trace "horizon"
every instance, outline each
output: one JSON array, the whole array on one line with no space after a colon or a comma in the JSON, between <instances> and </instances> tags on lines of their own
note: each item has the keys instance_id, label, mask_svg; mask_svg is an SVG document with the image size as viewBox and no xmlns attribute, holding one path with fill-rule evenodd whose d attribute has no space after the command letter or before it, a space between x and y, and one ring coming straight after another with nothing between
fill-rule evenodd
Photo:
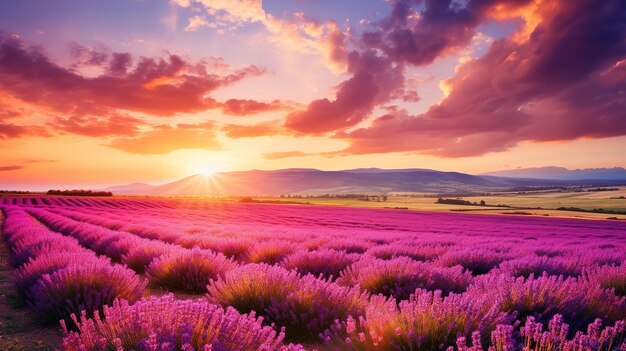
<instances>
[{"instance_id":1,"label":"horizon","mask_svg":"<svg viewBox=\"0 0 626 351\"><path fill-rule=\"evenodd\" d=\"M95 187L136 182L163 183L197 173L243 171L253 169L315 168L325 170L364 168L420 168L476 174L511 169L556 166L572 169L626 167L623 151L626 140L626 102L621 95L626 82L626 51L619 4L613 1L587 6L584 2L546 1L428 2L401 0L279 2L275 0L235 0L227 2L184 0L142 2L121 0L88 4L78 0L46 1L1 2L0 8L0 184L30 187L69 186Z\"/></svg>"},{"instance_id":2,"label":"horizon","mask_svg":"<svg viewBox=\"0 0 626 351\"><path fill-rule=\"evenodd\" d=\"M540 171L552 169L566 170L571 172L597 170L603 171L612 170L621 170L626 171L624 167L614 166L616 167L584 168L570 169L558 166L546 166L542 167L536 167L508 169L473 174L449 170L441 170L425 168L390 168L368 167L336 169L326 169L297 167L273 169L251 169L239 171L224 171L226 172L208 170L203 172L188 174L178 178L169 179L159 182L151 182L139 180L126 183L104 184L42 184L38 185L26 184L4 184L0 183L0 190L7 191L26 191L36 193L45 192L49 190L75 190L79 189L92 190L107 190L113 187L141 184L156 187L170 184L184 179L196 177L205 177L210 180L218 174L231 173L262 172L276 172L290 170L305 170L327 172L336 172L372 169L370 170L391 171L396 170L400 171L413 170L435 171L436 172L466 174L479 177L486 176L494 176L493 173L512 171ZM529 177L517 176L495 175L497 177L528 178L540 180L549 180L554 178ZM616 181L621 179L611 179Z\"/></svg>"}]
</instances>

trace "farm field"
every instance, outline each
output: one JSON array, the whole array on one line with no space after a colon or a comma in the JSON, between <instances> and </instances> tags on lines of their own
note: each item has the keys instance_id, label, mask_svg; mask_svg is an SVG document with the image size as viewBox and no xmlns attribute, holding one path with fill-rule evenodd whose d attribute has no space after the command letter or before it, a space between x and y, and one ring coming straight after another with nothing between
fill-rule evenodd
<instances>
[{"instance_id":1,"label":"farm field","mask_svg":"<svg viewBox=\"0 0 626 351\"><path fill-rule=\"evenodd\" d=\"M38 337L29 320L19 322L29 326L24 336L14 331L10 339L0 339L6 349L50 349L50 340L56 337L59 350L485 350L625 350L626 288L626 222L521 216L500 216L339 207L220 202L174 199L111 199L48 197L0 198L2 213L3 260L11 264L8 287L24 306L3 303L2 310L37 322L46 343L23 344Z\"/></svg>"},{"instance_id":2,"label":"farm field","mask_svg":"<svg viewBox=\"0 0 626 351\"><path fill-rule=\"evenodd\" d=\"M364 201L352 198L326 197L290 198L285 199L269 198L254 198L262 201L286 201L290 202L330 206L342 206L376 208L405 208L411 210L446 212L463 212L493 214L511 214L515 212L531 215L568 218L605 219L611 217L626 220L626 215L622 214L583 212L556 210L561 207L575 207L589 211L600 208L613 211L626 211L626 200L620 197L625 196L626 188L620 187L614 191L556 192L534 193L525 194L505 193L486 196L463 196L463 200L480 203L482 199L489 205L506 205L513 208L505 208L493 206L464 206L436 203L437 198L427 197L420 197L397 195L388 196L387 201Z\"/></svg>"}]
</instances>

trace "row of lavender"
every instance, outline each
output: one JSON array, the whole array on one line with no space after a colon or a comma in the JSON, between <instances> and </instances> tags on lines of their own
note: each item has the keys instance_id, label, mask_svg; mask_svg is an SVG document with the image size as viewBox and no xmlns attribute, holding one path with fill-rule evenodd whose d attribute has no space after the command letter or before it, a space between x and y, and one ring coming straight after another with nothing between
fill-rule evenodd
<instances>
[{"instance_id":1,"label":"row of lavender","mask_svg":"<svg viewBox=\"0 0 626 351\"><path fill-rule=\"evenodd\" d=\"M64 236L43 226L21 208L11 207L2 207L5 217L2 227L3 237L10 249L12 262L17 268L15 283L17 290L26 300L39 321L46 323L55 323L60 320L66 335L60 350L167 350L171 349L192 350L302 350L301 346L283 345L284 332L277 333L272 327L262 325L262 318L257 318L254 313L243 315L231 308L224 309L207 301L175 301L170 294L161 298L137 301L143 296L146 282L125 266L112 263L109 257L100 256L80 245L94 248L114 239L110 235L98 239L93 231L91 237L84 231L73 231L73 237ZM116 325L106 329L111 335L102 335L104 324L116 320ZM115 318L110 314L117 309L126 311L126 319L120 318L120 312L115 312ZM137 313L142 313L143 319L138 324L136 319Z\"/></svg>"},{"instance_id":2,"label":"row of lavender","mask_svg":"<svg viewBox=\"0 0 626 351\"><path fill-rule=\"evenodd\" d=\"M317 230L348 230L357 231L366 230L407 232L411 235L416 232L426 232L440 234L462 233L471 236L516 236L521 238L544 232L574 240L578 237L586 238L590 231L594 230L609 236L619 233L625 224L615 221L589 221L581 226L581 221L566 219L554 219L535 217L474 215L441 213L423 213L405 210L381 210L331 207L325 206L290 206L267 204L216 202L199 200L111 198L109 199L50 197L34 198L0 198L0 201L23 201L22 206L31 206L28 202L39 201L40 205L34 206L43 208L59 206L74 211L102 211L123 214L128 210L130 215L139 210L147 214L157 214L171 222L191 221L202 227L209 223L215 223L226 227L248 223L254 223L266 226L308 227ZM475 231L477 226L481 229L480 234Z\"/></svg>"},{"instance_id":3,"label":"row of lavender","mask_svg":"<svg viewBox=\"0 0 626 351\"><path fill-rule=\"evenodd\" d=\"M470 236L465 233L434 233L417 228L415 233L364 230L356 231L285 228L276 226L240 225L232 227L195 224L192 215L183 221L173 222L164 219L169 213L142 213L145 217L138 221L135 214L128 211L118 214L110 210L106 212L72 211L56 208L47 209L79 221L90 223L106 228L189 248L198 247L222 253L243 263L281 263L291 269L298 269L307 273L331 275L337 277L342 270L357 260L361 254L381 259L387 259L404 256L417 261L425 261L434 266L443 267L453 267L459 265L477 275L486 273L497 267L507 275L528 277L532 273L539 277L544 271L551 275L580 276L584 269L596 265L620 265L625 259L626 238L618 233L609 233L605 230L578 228L578 232L587 230L587 238L571 229L565 234L559 234L549 228L531 228L522 235L509 235L505 231L496 240L488 235ZM475 225L471 230L476 231L484 229ZM543 230L551 235L540 234ZM336 267L332 267L332 262L337 262Z\"/></svg>"},{"instance_id":4,"label":"row of lavender","mask_svg":"<svg viewBox=\"0 0 626 351\"><path fill-rule=\"evenodd\" d=\"M470 237L466 234L440 233L434 238L428 231L414 233L366 230L360 233L343 230L284 229L278 226L260 227L250 233L251 226L233 226L220 233L219 226L202 230L203 214L190 209L181 211L159 210L161 220L150 220L145 212L117 211L108 204L105 210L93 208L70 211L66 208L28 209L35 217L60 232L78 239L81 244L141 271L145 269L152 284L190 292L208 291L208 301L237 308L240 312L256 311L278 327L286 327L288 339L309 342L324 341L319 348L360 350L435 349L457 344L458 349L479 349L478 340L482 336L481 345L493 343L499 347L514 347L522 340L539 348L545 340L558 348L586 345L595 349L608 349L623 345L618 339L623 330L624 298L624 243L619 230L603 231L579 262L574 258L596 233L586 228L577 232L573 222L569 226L569 236L575 238L569 245L563 245L565 236L558 233L548 238L540 231L547 223L532 223L538 229L525 232L521 238L503 233L504 240L496 244L488 235ZM89 342L106 321L96 321L81 325L82 334L72 334L75 342ZM141 303L133 306L117 305L114 314L138 312L135 308L149 308ZM596 334L599 325L595 317L616 325ZM473 334L473 346L467 347L464 340ZM549 323L550 331L543 333L540 323ZM172 225L177 217L190 225ZM555 325L559 326L561 334L554 336ZM319 279L305 273L323 274ZM517 326L518 321L526 323L524 329ZM544 248L538 248L536 243L549 244ZM347 212L345 221L353 221ZM589 328L587 336L579 332ZM224 253L216 254L206 249Z\"/></svg>"},{"instance_id":5,"label":"row of lavender","mask_svg":"<svg viewBox=\"0 0 626 351\"><path fill-rule=\"evenodd\" d=\"M31 206L61 206L84 207L95 206L100 208L105 207L115 208L128 207L137 209L146 208L164 208L172 206L172 202L151 200L150 202L144 201L138 201L130 199L126 200L121 200L117 199L114 201L106 199L102 199L87 197L78 198L74 197L53 196L51 197L27 196L21 196L19 197L0 197L0 205Z\"/></svg>"},{"instance_id":6,"label":"row of lavender","mask_svg":"<svg viewBox=\"0 0 626 351\"><path fill-rule=\"evenodd\" d=\"M381 292L400 298L406 298L418 287L424 287L432 290L439 289L446 293L465 290L469 284L471 277L468 272L463 272L461 267L457 266L454 275L449 272L435 272L427 265L415 262L407 258L388 261L362 259L345 270L337 282L346 285L353 285L357 283L375 293ZM287 257L282 263L287 266L294 261L293 257L301 257L300 261L312 267L329 267L325 262L339 261L346 262L343 268L356 260L352 254L352 262L348 259L349 254L330 250L319 250L311 252L301 251L296 254ZM191 256L184 260L185 255L178 255L178 260L165 265L166 271L173 272L172 276L195 276L187 271L205 271L206 267L197 267L199 262L206 262L209 258L203 261L199 255ZM574 306L581 306L581 301L606 300L602 295L594 296L592 291L588 297L584 294L572 295L570 290L564 292L570 298L568 303ZM521 267L521 271L537 269L550 268L546 263L550 260L544 257L536 262L526 263L525 267ZM546 280L542 287L555 288L562 286L569 286L573 279L567 280ZM620 301L613 301L613 307L611 303L594 308L612 311L612 307L620 308ZM166 276L163 281L173 283L169 288L180 289L185 289L180 283ZM606 267L602 272L610 272L612 276L620 275L620 268ZM520 270L521 259L509 261L509 268ZM583 291L581 288L598 285L580 284L573 284L572 291ZM479 252L469 256L476 257L475 261L484 263L485 254ZM609 316L610 313L592 311L591 317L596 316ZM589 323L583 317L578 323L578 328ZM575 268L561 265L556 270L563 267L567 270L575 271ZM532 286L534 282L532 276L526 283ZM278 324L286 325L285 321L280 321L273 317ZM600 262L607 261L606 257L602 258L595 258ZM202 290L196 283L193 291ZM214 271L206 271L207 275L216 275ZM478 295L491 292L482 290ZM576 315L577 311L570 311L570 315ZM271 248L281 245L265 245ZM504 295L511 293L505 289ZM513 308L510 312L520 312ZM200 253L199 249L190 252ZM207 266L217 266L212 263ZM602 276L595 273L595 277ZM263 276L256 273L255 276ZM489 286L495 284L485 284Z\"/></svg>"},{"instance_id":7,"label":"row of lavender","mask_svg":"<svg viewBox=\"0 0 626 351\"><path fill-rule=\"evenodd\" d=\"M51 231L37 222L23 210L18 208L5 208L5 217L2 234L11 252L11 261L18 269L16 276L16 285L18 292L26 299L41 321L56 322L60 319L71 321L71 314L85 310L90 317L105 304L111 304L117 297L135 301L141 298L146 283L124 266L114 265L107 259L101 257L79 245L76 239L66 237ZM106 290L102 285L109 278L121 283Z\"/></svg>"}]
</instances>

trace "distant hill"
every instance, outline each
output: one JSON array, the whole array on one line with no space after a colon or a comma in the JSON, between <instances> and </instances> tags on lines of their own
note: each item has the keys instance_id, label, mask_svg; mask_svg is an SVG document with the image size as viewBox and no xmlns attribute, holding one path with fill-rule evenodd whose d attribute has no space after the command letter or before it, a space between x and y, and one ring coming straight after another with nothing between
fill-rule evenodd
<instances>
[{"instance_id":1,"label":"distant hill","mask_svg":"<svg viewBox=\"0 0 626 351\"><path fill-rule=\"evenodd\" d=\"M620 167L608 168L598 168L578 169L572 170L561 167L552 167L523 168L519 169L507 170L485 173L481 175L515 178L530 178L539 179L562 180L626 180L626 169Z\"/></svg>"},{"instance_id":2,"label":"distant hill","mask_svg":"<svg viewBox=\"0 0 626 351\"><path fill-rule=\"evenodd\" d=\"M574 181L519 179L513 177L479 176L455 172L446 172L424 169L385 169L371 168L334 171L324 171L313 169L292 168L272 171L253 170L249 171L217 173L211 176L194 175L169 183L157 186L140 183L111 187L103 190L116 194L168 196L274 196L286 194L295 195L350 194L370 194L396 192L414 192L447 193L495 191L520 187L573 185L582 183ZM599 184L603 181L593 181L588 184Z\"/></svg>"},{"instance_id":3,"label":"distant hill","mask_svg":"<svg viewBox=\"0 0 626 351\"><path fill-rule=\"evenodd\" d=\"M109 191L115 194L140 194L144 192L148 192L152 189L156 187L156 186L148 184L142 183L133 183L131 184L114 186L104 189L105 191Z\"/></svg>"}]
</instances>

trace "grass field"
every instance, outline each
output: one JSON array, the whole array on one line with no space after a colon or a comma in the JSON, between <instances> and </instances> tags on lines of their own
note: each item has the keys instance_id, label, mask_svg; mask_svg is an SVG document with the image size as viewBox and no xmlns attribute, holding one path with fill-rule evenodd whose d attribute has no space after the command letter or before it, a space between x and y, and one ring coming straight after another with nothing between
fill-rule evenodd
<instances>
[{"instance_id":1,"label":"grass field","mask_svg":"<svg viewBox=\"0 0 626 351\"><path fill-rule=\"evenodd\" d=\"M317 205L401 209L446 212L465 212L489 214L524 214L565 218L575 218L598 219L617 218L626 221L626 215L588 212L581 212L556 210L561 207L574 207L586 210L602 209L613 211L626 211L626 199L618 199L622 196L626 196L626 187L620 187L615 191L555 192L547 192L528 194L505 193L496 195L462 197L463 200L480 203L481 199L485 201L487 205L506 205L511 207L483 206L471 206L440 204L436 203L437 198L396 195L388 196L387 201L365 201L353 198L318 197L281 199L273 198L253 198L258 201L294 203L299 203Z\"/></svg>"}]
</instances>

